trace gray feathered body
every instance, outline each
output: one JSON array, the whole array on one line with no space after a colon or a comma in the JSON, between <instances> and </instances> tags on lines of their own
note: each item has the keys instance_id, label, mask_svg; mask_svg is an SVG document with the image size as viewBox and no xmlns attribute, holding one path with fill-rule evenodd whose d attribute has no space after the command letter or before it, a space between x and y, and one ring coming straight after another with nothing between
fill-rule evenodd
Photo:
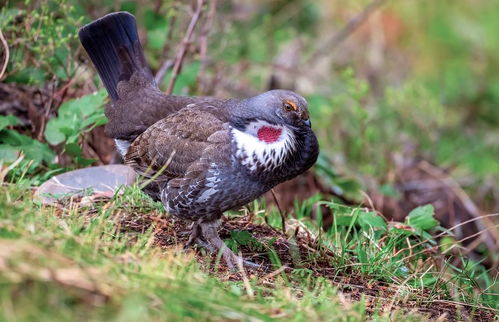
<instances>
[{"instance_id":1,"label":"gray feathered body","mask_svg":"<svg viewBox=\"0 0 499 322\"><path fill-rule=\"evenodd\" d=\"M154 181L146 190L151 196L161 200L169 213L190 220L202 219L208 221L218 219L224 211L239 207L255 199L276 185L304 172L314 164L318 155L318 142L310 127L302 124L301 117L309 123L305 100L295 93L284 91L271 91L254 98L224 100L202 97L185 97L166 95L159 90L145 62L136 31L135 20L128 13L114 13L83 27L80 32L82 43L92 59L112 99L105 112L110 122L106 126L106 134L122 143L124 162L146 177L156 177ZM272 109L267 104L290 100L295 108L295 113ZM99 46L103 41L107 45ZM305 105L302 112L300 105Z\"/></svg>"},{"instance_id":2,"label":"gray feathered body","mask_svg":"<svg viewBox=\"0 0 499 322\"><path fill-rule=\"evenodd\" d=\"M148 190L151 195L162 200L166 209L170 213L189 220L206 219L219 217L224 211L239 207L257 198L276 185L305 171L316 161L318 151L316 137L309 131L296 131L293 150L278 156L272 156L274 150L269 150L268 154L263 157L268 159L281 157L276 167L268 166L238 146L234 132L243 125L232 122L230 110L243 102L236 100L203 100L195 103L190 102L176 112L172 113L154 124L134 140L125 156L125 162L147 177L157 176L154 184L157 188ZM246 159L251 159L252 163L244 164Z\"/></svg>"}]
</instances>

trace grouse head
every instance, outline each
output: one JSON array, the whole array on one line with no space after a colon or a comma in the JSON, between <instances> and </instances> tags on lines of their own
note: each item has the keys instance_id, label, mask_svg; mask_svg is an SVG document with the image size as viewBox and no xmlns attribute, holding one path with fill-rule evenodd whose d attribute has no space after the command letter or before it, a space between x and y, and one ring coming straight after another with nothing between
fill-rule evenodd
<instances>
[{"instance_id":1,"label":"grouse head","mask_svg":"<svg viewBox=\"0 0 499 322\"><path fill-rule=\"evenodd\" d=\"M309 119L308 105L305 99L301 96L291 91L283 90L272 90L250 98L243 100L232 112L235 122L240 129L253 121L260 121L279 126L285 126L292 130L298 130L302 128L311 128L311 123Z\"/></svg>"},{"instance_id":2,"label":"grouse head","mask_svg":"<svg viewBox=\"0 0 499 322\"><path fill-rule=\"evenodd\" d=\"M236 147L236 155L249 170L256 173L266 172L275 174L280 173L282 177L295 176L307 169L317 160L318 148L316 139L311 129L307 102L303 97L291 91L283 90L272 90L250 98L243 100L231 110L232 137Z\"/></svg>"}]
</instances>

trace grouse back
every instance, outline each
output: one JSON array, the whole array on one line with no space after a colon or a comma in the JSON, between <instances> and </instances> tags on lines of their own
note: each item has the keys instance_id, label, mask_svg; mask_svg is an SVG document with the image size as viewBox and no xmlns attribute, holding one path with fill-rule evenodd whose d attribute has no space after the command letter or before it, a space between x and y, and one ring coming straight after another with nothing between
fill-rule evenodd
<instances>
[{"instance_id":1,"label":"grouse back","mask_svg":"<svg viewBox=\"0 0 499 322\"><path fill-rule=\"evenodd\" d=\"M106 115L109 121L106 125L106 134L110 137L116 139L117 145L122 155L126 154L129 144L148 128L158 121L190 104L204 102L209 102L216 105L219 100L203 97L188 97L168 95L160 91L150 70L145 60L137 29L135 17L127 12L116 12L107 15L88 24L81 28L79 32L79 37L83 46L91 59L111 98L112 102L106 106Z\"/></svg>"}]
</instances>

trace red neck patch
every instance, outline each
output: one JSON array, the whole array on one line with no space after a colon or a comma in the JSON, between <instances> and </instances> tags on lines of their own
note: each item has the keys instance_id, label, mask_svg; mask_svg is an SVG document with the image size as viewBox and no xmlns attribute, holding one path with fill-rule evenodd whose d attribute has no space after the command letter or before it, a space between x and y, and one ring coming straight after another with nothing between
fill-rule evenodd
<instances>
[{"instance_id":1,"label":"red neck patch","mask_svg":"<svg viewBox=\"0 0 499 322\"><path fill-rule=\"evenodd\" d=\"M277 128L265 126L263 126L258 129L257 135L258 139L267 143L272 143L278 141L280 137L282 132L282 128Z\"/></svg>"}]
</instances>

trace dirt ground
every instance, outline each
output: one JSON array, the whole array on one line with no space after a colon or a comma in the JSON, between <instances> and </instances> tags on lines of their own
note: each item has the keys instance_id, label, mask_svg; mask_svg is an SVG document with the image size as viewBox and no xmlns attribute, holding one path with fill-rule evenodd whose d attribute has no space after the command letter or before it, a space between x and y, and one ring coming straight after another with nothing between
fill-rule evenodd
<instances>
[{"instance_id":1,"label":"dirt ground","mask_svg":"<svg viewBox=\"0 0 499 322\"><path fill-rule=\"evenodd\" d=\"M216 262L216 256L208 254L202 249L195 250L198 261L208 270L223 280L241 280L246 277L258 279L259 283L266 286L272 286L275 279L281 274L290 273L294 268L306 269L317 277L326 277L338 289L339 295L347 305L365 298L367 312L400 310L404 312L417 312L432 320L449 321L465 320L492 321L497 317L492 309L471 307L465 304L443 299L429 300L431 291L424 289L416 292L412 291L411 296L401 296L401 287L354 274L338 273L331 265L329 260L335 256L332 252L320 249L312 236L303 230L291 238L267 225L256 225L245 218L235 219L225 219L220 230L220 236L226 240L232 236L234 232L246 232L244 236L250 236L259 241L272 241L272 246L278 256L282 266L276 269L268 255L269 251L250 242L246 245L239 245L239 251L245 259L260 265L257 269L246 269L244 274L229 271L222 261L218 262L215 270L213 263ZM173 218L161 218L156 213L139 217L122 216L121 223L124 230L135 232L142 232L149 228L152 223L156 225L155 235L157 245L166 248L177 248L188 240L189 224Z\"/></svg>"}]
</instances>

